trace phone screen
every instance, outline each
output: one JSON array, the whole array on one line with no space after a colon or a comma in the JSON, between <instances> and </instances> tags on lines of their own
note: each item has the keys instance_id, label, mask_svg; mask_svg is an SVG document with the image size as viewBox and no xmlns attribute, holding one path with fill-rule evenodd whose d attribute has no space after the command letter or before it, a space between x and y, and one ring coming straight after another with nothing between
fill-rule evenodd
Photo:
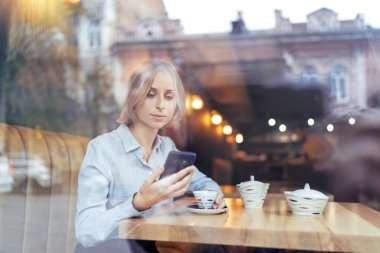
<instances>
[{"instance_id":1,"label":"phone screen","mask_svg":"<svg viewBox=\"0 0 380 253\"><path fill-rule=\"evenodd\" d=\"M173 174L179 171L180 170L192 165L193 165L196 158L196 154L192 152L176 151L171 151L168 155L165 162L164 167L164 171L159 178L163 178Z\"/></svg>"}]
</instances>

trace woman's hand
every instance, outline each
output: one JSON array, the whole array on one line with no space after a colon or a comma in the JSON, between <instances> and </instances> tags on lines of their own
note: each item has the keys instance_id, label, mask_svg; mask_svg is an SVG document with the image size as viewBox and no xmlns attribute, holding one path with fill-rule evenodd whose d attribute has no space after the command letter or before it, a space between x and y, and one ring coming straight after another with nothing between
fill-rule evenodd
<instances>
[{"instance_id":1,"label":"woman's hand","mask_svg":"<svg viewBox=\"0 0 380 253\"><path fill-rule=\"evenodd\" d=\"M149 208L153 205L164 200L182 195L186 192L190 184L192 176L194 172L194 166L190 166L185 168L174 174L159 180L156 179L162 174L164 170L163 166L160 166L150 174L144 182L139 191L134 197L132 203L136 210L142 211Z\"/></svg>"},{"instance_id":2,"label":"woman's hand","mask_svg":"<svg viewBox=\"0 0 380 253\"><path fill-rule=\"evenodd\" d=\"M223 197L222 196L222 195L219 191L216 197L215 201L213 205L213 209L221 209L227 206L226 205L226 204Z\"/></svg>"}]
</instances>

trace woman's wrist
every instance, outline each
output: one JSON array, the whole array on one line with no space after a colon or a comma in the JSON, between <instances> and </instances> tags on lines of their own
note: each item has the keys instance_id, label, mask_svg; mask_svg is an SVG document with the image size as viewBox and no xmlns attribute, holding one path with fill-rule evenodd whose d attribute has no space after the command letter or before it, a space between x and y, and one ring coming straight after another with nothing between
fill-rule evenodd
<instances>
[{"instance_id":1,"label":"woman's wrist","mask_svg":"<svg viewBox=\"0 0 380 253\"><path fill-rule=\"evenodd\" d=\"M138 192L136 192L133 196L132 204L137 211L142 211L146 210L150 208L150 206L147 206L147 205L143 199L140 193Z\"/></svg>"}]
</instances>

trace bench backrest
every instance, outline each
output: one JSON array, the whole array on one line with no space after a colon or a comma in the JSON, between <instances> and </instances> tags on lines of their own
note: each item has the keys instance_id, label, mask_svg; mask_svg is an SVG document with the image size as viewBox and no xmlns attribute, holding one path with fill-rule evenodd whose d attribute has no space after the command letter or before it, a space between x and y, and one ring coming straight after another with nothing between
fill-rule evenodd
<instances>
[{"instance_id":1,"label":"bench backrest","mask_svg":"<svg viewBox=\"0 0 380 253\"><path fill-rule=\"evenodd\" d=\"M88 143L90 139L85 137L69 135L64 133L57 133L0 123L0 140L3 144L3 151L8 157L11 162L15 155L21 159L25 159L31 163L32 157L40 157L51 172L51 187L41 188L35 181L36 176L31 173L32 165L28 166L29 172L22 187L15 192L0 194L0 202L9 206L9 208L0 209L1 231L0 245L11 252L73 252L77 242L75 238L74 220L76 209L77 175ZM13 168L15 174L17 168Z\"/></svg>"}]
</instances>

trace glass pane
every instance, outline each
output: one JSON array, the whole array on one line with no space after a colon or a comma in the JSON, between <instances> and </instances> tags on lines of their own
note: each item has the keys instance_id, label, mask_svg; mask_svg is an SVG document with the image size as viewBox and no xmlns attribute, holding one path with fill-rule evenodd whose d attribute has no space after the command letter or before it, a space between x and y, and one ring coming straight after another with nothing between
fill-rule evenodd
<instances>
[{"instance_id":1,"label":"glass pane","mask_svg":"<svg viewBox=\"0 0 380 253\"><path fill-rule=\"evenodd\" d=\"M105 210L117 211L121 203L129 202L151 172L164 163L168 151L175 148L196 153L195 166L204 174L229 191L225 195L243 205L236 184L252 179L270 184L268 197L276 201L284 197L283 192L303 188L307 181L312 188L325 193L336 201L358 203L380 210L379 170L380 166L380 90L379 81L380 38L378 13L374 3L346 3L341 7L309 3L316 8L304 13L291 1L278 1L275 7L269 0L267 7L254 1L143 0L137 1L80 0L0 0L0 252L73 252L79 241L75 236L75 218L77 214L78 185L82 185L79 175L90 142L101 150L86 160L91 170L89 180L97 173L103 176L94 183L83 181L89 187L84 199L92 203L82 210L86 217L96 216L87 226L104 233L106 226L115 230L105 232L107 240L117 235L117 221L131 218L125 214L135 212L130 205L106 225L99 226ZM135 72L146 60L165 60L172 68L164 78L165 68ZM106 188L97 201L90 197ZM96 243L102 243L98 235L90 232ZM123 137L119 128L127 129L131 133ZM363 13L347 15L346 8ZM165 86L164 93L154 85ZM210 15L211 8L219 10ZM100 139L108 145L97 144ZM128 167L131 160L137 163ZM184 194L192 198L192 192Z\"/></svg>"},{"instance_id":2,"label":"glass pane","mask_svg":"<svg viewBox=\"0 0 380 253\"><path fill-rule=\"evenodd\" d=\"M341 98L346 98L346 85L345 80L344 78L340 78L339 81L340 94Z\"/></svg>"}]
</instances>

